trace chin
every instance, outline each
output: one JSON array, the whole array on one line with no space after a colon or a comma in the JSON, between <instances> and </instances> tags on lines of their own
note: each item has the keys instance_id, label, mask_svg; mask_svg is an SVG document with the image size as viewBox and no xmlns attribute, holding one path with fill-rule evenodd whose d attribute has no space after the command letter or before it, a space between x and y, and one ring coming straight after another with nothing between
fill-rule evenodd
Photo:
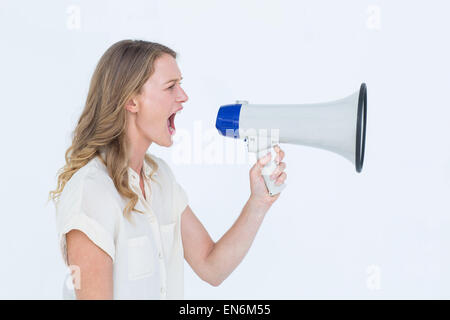
<instances>
[{"instance_id":1,"label":"chin","mask_svg":"<svg viewBox=\"0 0 450 320\"><path fill-rule=\"evenodd\" d=\"M171 147L173 145L173 141L171 141L165 146L167 147Z\"/></svg>"},{"instance_id":2,"label":"chin","mask_svg":"<svg viewBox=\"0 0 450 320\"><path fill-rule=\"evenodd\" d=\"M165 147L171 147L173 145L173 141L170 136L167 141L167 139L165 139L162 141L153 141L160 146Z\"/></svg>"},{"instance_id":3,"label":"chin","mask_svg":"<svg viewBox=\"0 0 450 320\"><path fill-rule=\"evenodd\" d=\"M162 147L169 147L173 145L173 135L172 137L167 133L168 134L158 135L158 137L149 138L149 140L158 145Z\"/></svg>"}]
</instances>

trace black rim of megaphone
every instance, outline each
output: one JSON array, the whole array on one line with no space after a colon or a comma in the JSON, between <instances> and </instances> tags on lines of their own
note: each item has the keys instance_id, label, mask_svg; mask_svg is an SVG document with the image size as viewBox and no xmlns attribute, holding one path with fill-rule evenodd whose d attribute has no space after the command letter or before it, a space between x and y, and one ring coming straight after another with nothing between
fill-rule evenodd
<instances>
[{"instance_id":1,"label":"black rim of megaphone","mask_svg":"<svg viewBox=\"0 0 450 320\"><path fill-rule=\"evenodd\" d=\"M355 157L356 157L355 161L356 171L361 172L363 166L365 149L366 128L367 106L367 87L365 83L362 83L360 88L358 104L357 120L356 143L356 153Z\"/></svg>"}]
</instances>

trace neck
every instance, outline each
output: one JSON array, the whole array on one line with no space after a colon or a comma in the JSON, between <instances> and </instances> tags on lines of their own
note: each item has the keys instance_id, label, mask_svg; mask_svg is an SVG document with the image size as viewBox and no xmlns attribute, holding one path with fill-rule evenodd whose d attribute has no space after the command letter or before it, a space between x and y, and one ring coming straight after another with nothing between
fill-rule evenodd
<instances>
[{"instance_id":1,"label":"neck","mask_svg":"<svg viewBox=\"0 0 450 320\"><path fill-rule=\"evenodd\" d=\"M151 144L151 142L144 136L140 132L137 128L134 121L130 121L127 129L127 134L129 142L129 153L128 157L129 165L134 171L140 175L142 174L143 163L146 152Z\"/></svg>"}]
</instances>

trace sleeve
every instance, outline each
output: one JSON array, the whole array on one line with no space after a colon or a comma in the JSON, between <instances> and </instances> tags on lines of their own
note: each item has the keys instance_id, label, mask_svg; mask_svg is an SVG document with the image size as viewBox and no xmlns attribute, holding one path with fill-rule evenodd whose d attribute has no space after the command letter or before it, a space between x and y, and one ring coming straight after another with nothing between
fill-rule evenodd
<instances>
[{"instance_id":1,"label":"sleeve","mask_svg":"<svg viewBox=\"0 0 450 320\"><path fill-rule=\"evenodd\" d=\"M66 234L70 231L76 229L82 232L95 244L109 255L114 263L115 255L115 232L116 228L115 215L118 209L114 207L114 201L108 193L106 187L99 180L92 176L87 175L82 181L75 183L69 187L65 195L64 202L58 205L57 216L57 221L58 235L61 253L65 264L68 265Z\"/></svg>"}]
</instances>

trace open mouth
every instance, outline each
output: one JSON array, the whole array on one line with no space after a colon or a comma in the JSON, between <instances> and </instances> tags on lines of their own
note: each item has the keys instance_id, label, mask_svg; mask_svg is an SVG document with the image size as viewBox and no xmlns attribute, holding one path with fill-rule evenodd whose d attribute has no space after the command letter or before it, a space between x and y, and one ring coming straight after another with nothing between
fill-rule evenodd
<instances>
[{"instance_id":1,"label":"open mouth","mask_svg":"<svg viewBox=\"0 0 450 320\"><path fill-rule=\"evenodd\" d=\"M175 127L174 120L176 113L174 113L168 118L167 122L168 128L170 135L171 135L175 134L176 130Z\"/></svg>"},{"instance_id":2,"label":"open mouth","mask_svg":"<svg viewBox=\"0 0 450 320\"><path fill-rule=\"evenodd\" d=\"M170 117L168 118L167 122L168 130L170 135L174 135L176 131L174 121L176 113L177 114L181 113L182 108L183 109L181 106L181 108L176 111L177 112L172 113Z\"/></svg>"}]
</instances>

